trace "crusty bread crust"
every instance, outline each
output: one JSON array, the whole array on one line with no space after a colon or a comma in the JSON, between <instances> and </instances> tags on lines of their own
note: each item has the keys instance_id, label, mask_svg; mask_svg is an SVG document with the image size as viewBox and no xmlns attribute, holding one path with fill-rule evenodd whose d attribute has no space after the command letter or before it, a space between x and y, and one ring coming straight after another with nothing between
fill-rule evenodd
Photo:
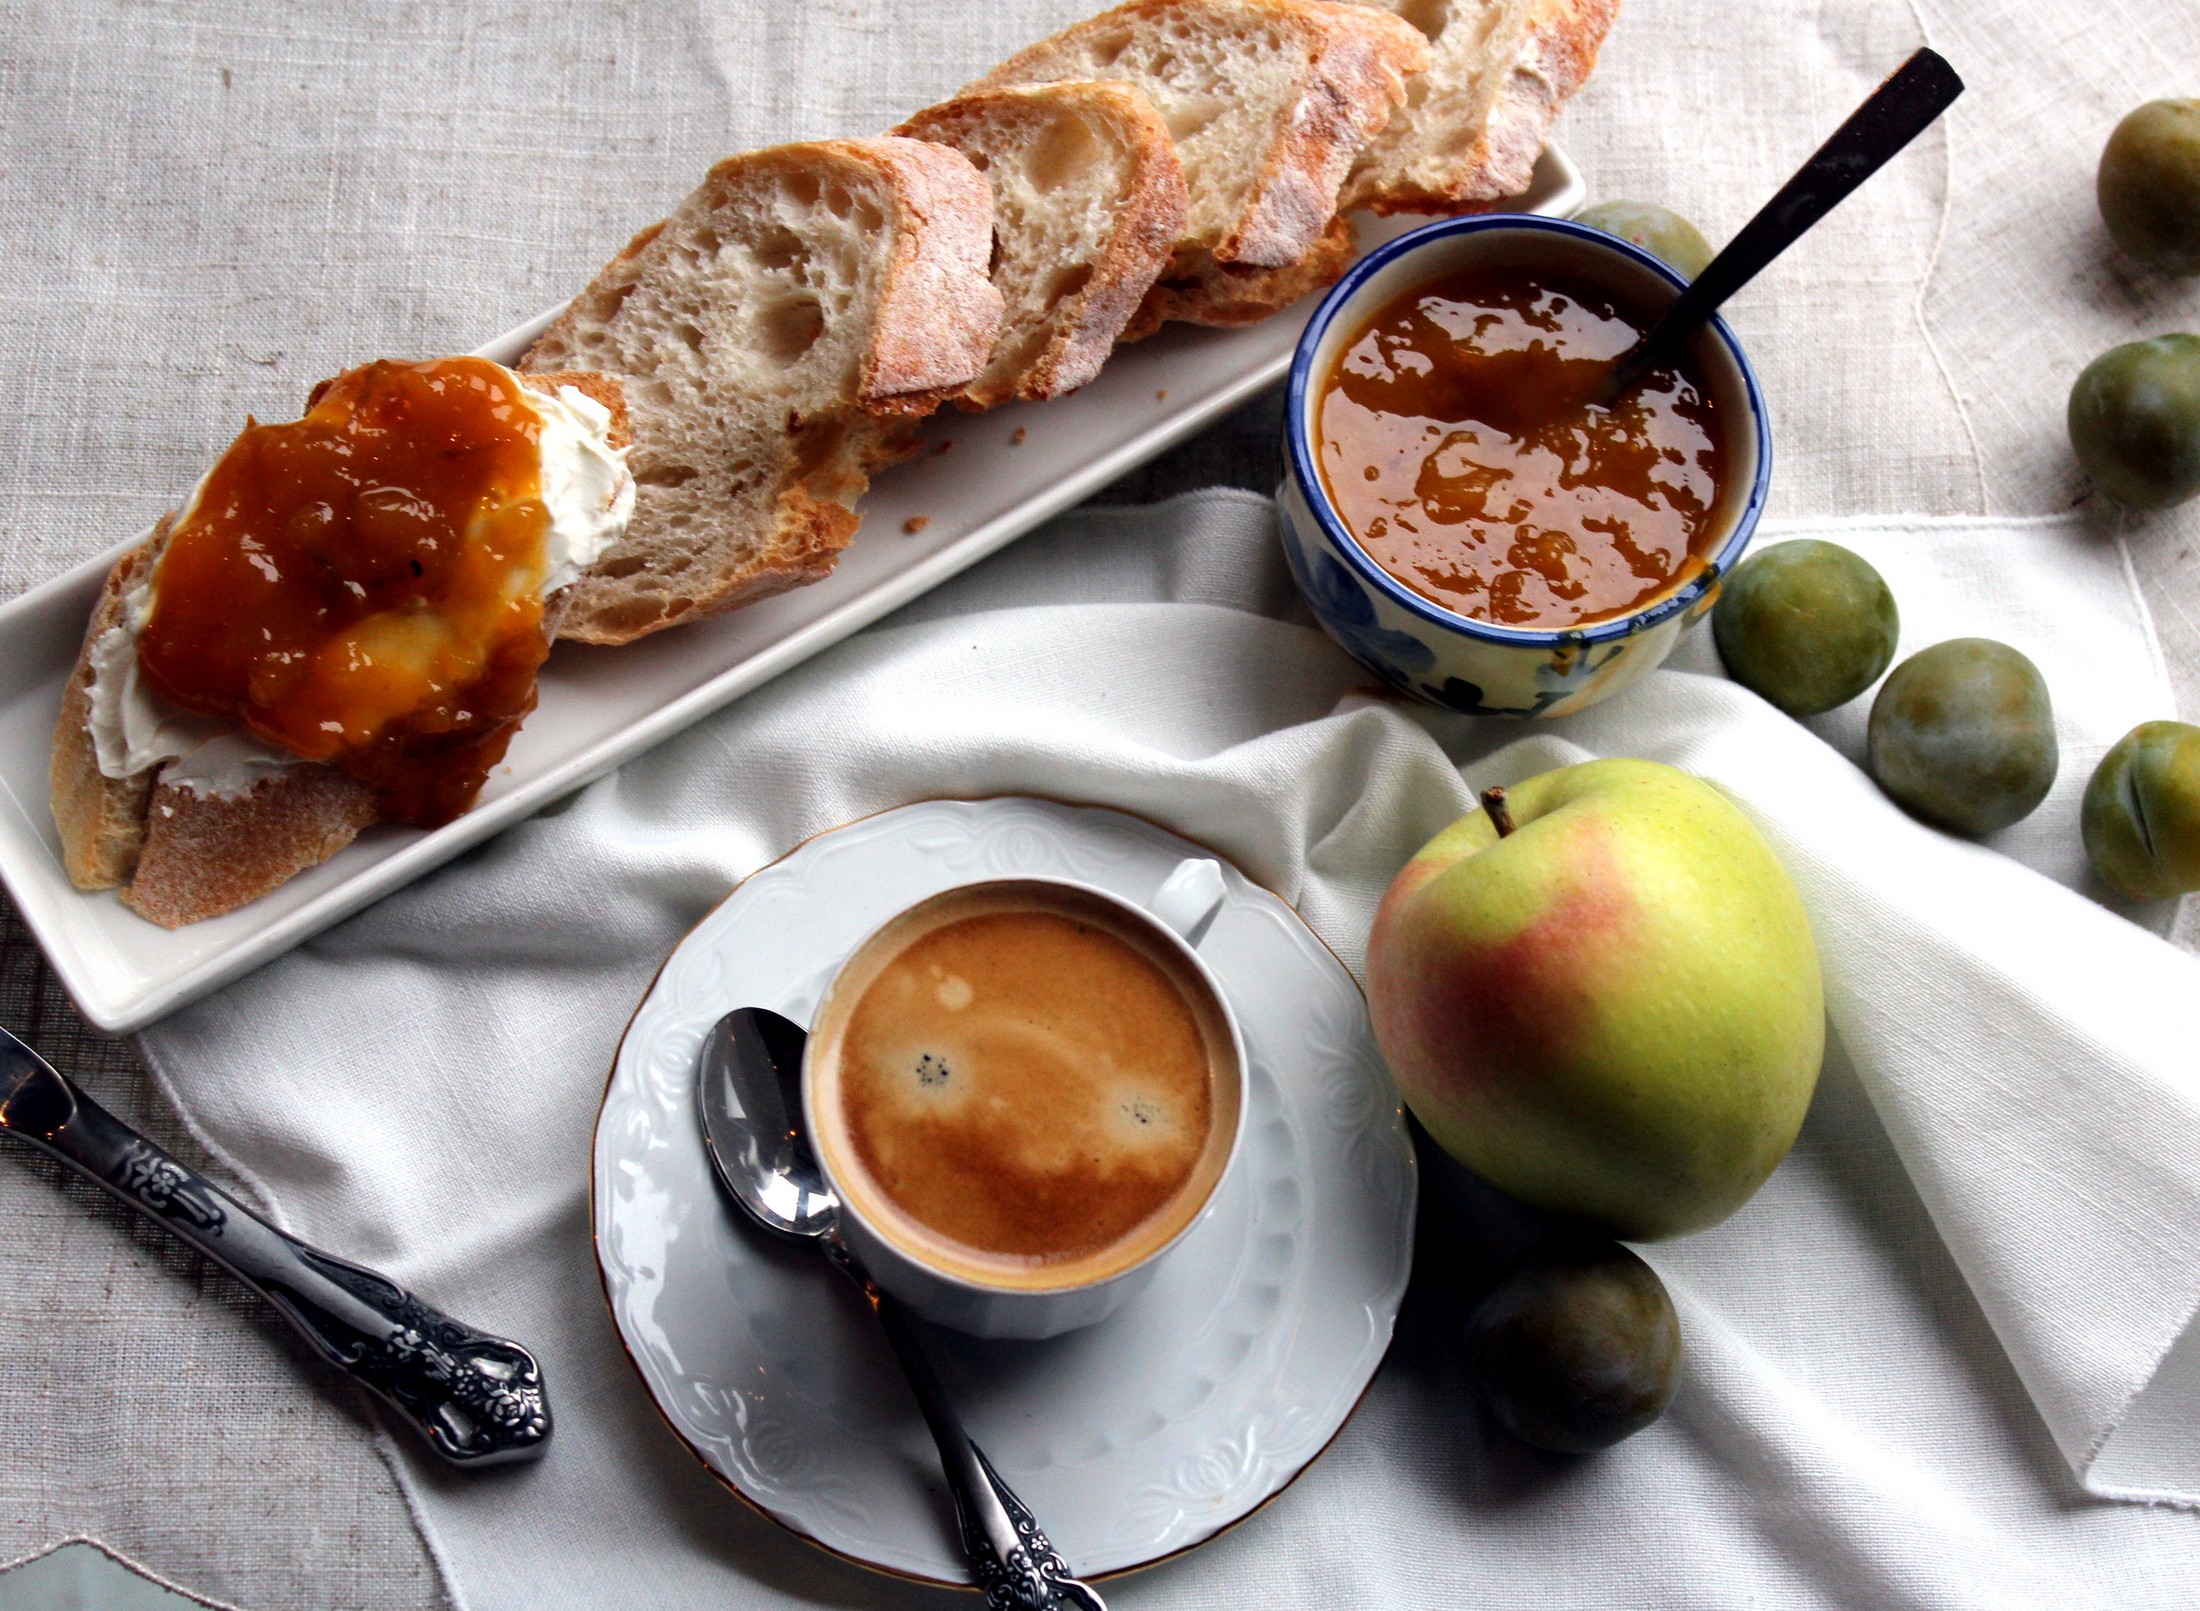
<instances>
[{"instance_id":1,"label":"crusty bread crust","mask_svg":"<svg viewBox=\"0 0 2200 1611\"><path fill-rule=\"evenodd\" d=\"M853 506L901 422L928 413L978 375L990 352L1002 304L988 277L992 206L986 181L958 151L915 140L885 137L781 146L724 159L667 220L638 234L542 335L520 365L531 373L583 367L623 375L634 438L635 515L626 533L566 595L560 637L613 645L823 578L857 528ZM771 351L740 334L752 327Z\"/></svg>"},{"instance_id":2,"label":"crusty bread crust","mask_svg":"<svg viewBox=\"0 0 2200 1611\"><path fill-rule=\"evenodd\" d=\"M166 783L153 789L147 808L142 848L132 879L120 898L131 910L170 930L230 911L272 891L300 871L328 860L380 817L370 788L325 763L302 763L259 778L246 792L209 796Z\"/></svg>"},{"instance_id":3,"label":"crusty bread crust","mask_svg":"<svg viewBox=\"0 0 2200 1611\"><path fill-rule=\"evenodd\" d=\"M1320 240L1336 210L1337 193L1359 148L1405 100L1404 78L1428 64L1427 43L1417 29L1377 9L1325 0L1133 0L1026 49L978 81L973 89L1074 78L1137 77L1109 69L1128 40L1181 29L1199 29L1204 37L1242 39L1247 53L1272 52L1294 62L1296 94L1271 124L1262 149L1244 152L1232 175L1253 173L1234 217L1201 219L1201 175L1186 163L1194 198L1194 233L1182 245L1216 262L1278 269L1292 267Z\"/></svg>"},{"instance_id":4,"label":"crusty bread crust","mask_svg":"<svg viewBox=\"0 0 2200 1611\"><path fill-rule=\"evenodd\" d=\"M1507 14L1497 19L1491 44L1505 57L1501 72L1479 75L1471 95L1458 85L1446 93L1416 94L1394 128L1371 143L1343 190L1342 204L1386 214L1471 212L1526 190L1551 126L1567 99L1587 80L1617 15L1619 0L1507 0ZM1441 40L1432 73L1443 73L1447 64ZM1370 6L1398 9L1398 0L1357 0Z\"/></svg>"},{"instance_id":5,"label":"crusty bread crust","mask_svg":"<svg viewBox=\"0 0 2200 1611\"><path fill-rule=\"evenodd\" d=\"M123 888L123 903L151 921L171 929L219 915L266 894L303 869L329 859L379 817L371 789L330 764L302 761L256 780L247 792L208 794L160 782L157 766L119 781L101 774L91 731L92 647L121 618L123 595L156 565L175 518L164 515L147 541L117 560L106 581L63 696L51 759L52 809L71 881L81 890ZM567 385L586 394L610 411L609 440L616 449L630 442L624 389L615 378L582 370L521 376L530 388L550 394Z\"/></svg>"},{"instance_id":6,"label":"crusty bread crust","mask_svg":"<svg viewBox=\"0 0 2200 1611\"><path fill-rule=\"evenodd\" d=\"M1182 166L1166 124L1145 95L1125 83L1076 81L974 90L919 113L894 132L955 147L986 173L994 193L994 281L1007 304L1002 328L986 369L957 401L982 410L1016 398L1039 402L1075 390L1094 378L1171 255L1184 226L1187 199ZM1111 154L1113 163L1089 163L1078 177L1041 174L1059 193L1028 198L1039 217L1023 217L1015 202L1036 185L1028 168L1075 134ZM1082 256L1061 257L1059 213L1076 209L1105 220L1105 235ZM1064 295L1053 288L1081 274L1082 283Z\"/></svg>"},{"instance_id":7,"label":"crusty bread crust","mask_svg":"<svg viewBox=\"0 0 2200 1611\"><path fill-rule=\"evenodd\" d=\"M1323 3L1317 7L1329 17L1306 97L1279 142L1268 152L1258 205L1243 227L1240 239L1215 252L1216 260L1279 268L1291 266L1315 247L1337 211L1339 192L1360 149L1388 123L1405 98L1405 78L1426 68L1429 58L1425 37L1400 19L1354 6Z\"/></svg>"},{"instance_id":8,"label":"crusty bread crust","mask_svg":"<svg viewBox=\"0 0 2200 1611\"><path fill-rule=\"evenodd\" d=\"M959 150L919 140L888 136L857 142L899 175L909 218L891 231L887 269L859 382L859 399L879 413L928 414L976 377L990 355L1001 317L1001 300L987 273L992 247L991 188Z\"/></svg>"},{"instance_id":9,"label":"crusty bread crust","mask_svg":"<svg viewBox=\"0 0 2200 1611\"><path fill-rule=\"evenodd\" d=\"M144 819L157 768L148 768L126 779L110 779L100 771L91 728L92 649L99 638L121 621L124 594L150 570L166 540L173 516L163 516L148 539L122 556L110 570L93 611L75 665L65 687L50 759L51 810L60 838L64 868L76 888L89 891L114 888L128 882L136 866L144 835Z\"/></svg>"},{"instance_id":10,"label":"crusty bread crust","mask_svg":"<svg viewBox=\"0 0 2200 1611\"><path fill-rule=\"evenodd\" d=\"M1300 261L1284 269L1256 269L1237 264L1222 264L1193 255L1176 263L1154 286L1121 337L1126 342L1142 339L1172 321L1227 328L1255 324L1306 296L1335 283L1349 267L1357 246L1351 222L1340 214Z\"/></svg>"}]
</instances>

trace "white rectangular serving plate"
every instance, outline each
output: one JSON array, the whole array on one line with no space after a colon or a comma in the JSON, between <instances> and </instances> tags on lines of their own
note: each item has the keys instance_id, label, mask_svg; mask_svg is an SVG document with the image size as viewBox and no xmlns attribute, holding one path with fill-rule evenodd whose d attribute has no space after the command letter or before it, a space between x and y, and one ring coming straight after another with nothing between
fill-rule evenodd
<instances>
[{"instance_id":1,"label":"white rectangular serving plate","mask_svg":"<svg viewBox=\"0 0 2200 1611\"><path fill-rule=\"evenodd\" d=\"M1228 332L1176 325L1116 353L1094 383L1067 398L973 415L946 410L928 423L923 452L879 477L862 504L862 529L828 580L614 650L559 644L541 671L539 702L471 812L432 832L388 823L370 829L342 853L240 910L171 932L130 913L113 893L80 893L67 880L48 804L51 737L62 694L102 581L126 542L0 607L0 876L64 985L89 1021L106 1033L130 1033L207 994L590 781L940 583L1210 423L1286 373L1314 297L1256 325ZM1577 208L1585 191L1575 166L1555 146L1542 153L1531 188L1507 209L1561 215ZM511 364L556 313L552 310L479 349L480 355ZM1361 249L1426 220L1362 220Z\"/></svg>"}]
</instances>

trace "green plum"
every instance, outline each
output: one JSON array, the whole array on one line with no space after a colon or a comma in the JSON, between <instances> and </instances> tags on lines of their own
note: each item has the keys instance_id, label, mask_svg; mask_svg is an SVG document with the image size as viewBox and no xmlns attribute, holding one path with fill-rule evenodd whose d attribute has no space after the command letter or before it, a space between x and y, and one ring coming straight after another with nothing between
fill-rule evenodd
<instances>
[{"instance_id":1,"label":"green plum","mask_svg":"<svg viewBox=\"0 0 2200 1611\"><path fill-rule=\"evenodd\" d=\"M2200 275L2200 100L2159 100L2140 107L2122 120L2106 144L2097 174L2097 196L2103 219L2117 243L2148 266L2174 275Z\"/></svg>"},{"instance_id":2,"label":"green plum","mask_svg":"<svg viewBox=\"0 0 2200 1611\"><path fill-rule=\"evenodd\" d=\"M2200 890L2200 726L2167 720L2144 723L2132 730L2103 757L2085 792L2081 820L2083 840L2093 866L2104 881L2135 900L2163 900Z\"/></svg>"},{"instance_id":3,"label":"green plum","mask_svg":"<svg viewBox=\"0 0 2200 1611\"><path fill-rule=\"evenodd\" d=\"M1876 569L1850 550L1820 539L1800 539L1777 544L1746 559L1724 583L1711 621L1720 656L1732 678L1791 716L1815 715L1850 701L1872 685L1893 660L1900 632L1895 598Z\"/></svg>"},{"instance_id":4,"label":"green plum","mask_svg":"<svg viewBox=\"0 0 2200 1611\"><path fill-rule=\"evenodd\" d=\"M1913 816L1955 832L1979 836L2008 826L2030 814L2047 795L2058 769L2058 748L2048 690L2035 665L2019 651L1993 640L1966 637L1937 644L1905 660L1888 678L1874 702L1867 727L1868 769L1886 793Z\"/></svg>"},{"instance_id":5,"label":"green plum","mask_svg":"<svg viewBox=\"0 0 2200 1611\"><path fill-rule=\"evenodd\" d=\"M1574 215L1575 221L1633 243L1656 256L1691 280L1699 275L1715 254L1703 236L1691 222L1671 210L1652 204L1615 201L1595 204Z\"/></svg>"},{"instance_id":6,"label":"green plum","mask_svg":"<svg viewBox=\"0 0 2200 1611\"><path fill-rule=\"evenodd\" d=\"M2164 509L2200 494L2200 335L2172 334L2116 347L2093 362L2079 377L2068 404L2068 429L2077 457L2098 484L2118 501L2138 509Z\"/></svg>"},{"instance_id":7,"label":"green plum","mask_svg":"<svg viewBox=\"0 0 2200 1611\"><path fill-rule=\"evenodd\" d=\"M1615 1241L1563 1238L1532 1249L1478 1305L1467 1322L1467 1351L1483 1396L1500 1423L1526 1444L1559 1452L1584 1453L1608 1447L1652 1424L1667 1407L1678 1383L1682 1346L1678 1321L1663 1283L1645 1262Z\"/></svg>"}]
</instances>

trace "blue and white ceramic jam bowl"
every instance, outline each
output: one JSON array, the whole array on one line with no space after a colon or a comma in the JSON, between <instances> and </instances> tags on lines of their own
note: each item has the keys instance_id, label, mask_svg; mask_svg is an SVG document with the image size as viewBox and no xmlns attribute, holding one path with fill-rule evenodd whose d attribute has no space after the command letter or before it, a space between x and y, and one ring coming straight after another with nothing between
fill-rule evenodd
<instances>
[{"instance_id":1,"label":"blue and white ceramic jam bowl","mask_svg":"<svg viewBox=\"0 0 2200 1611\"><path fill-rule=\"evenodd\" d=\"M1690 352L1725 434L1725 469L1708 560L1699 573L1623 615L1558 630L1506 626L1452 612L1399 582L1357 544L1326 493L1317 464L1318 414L1323 386L1343 352L1377 310L1414 287L1467 269L1517 265L1526 275L1564 275L1610 288L1617 299L1650 312L1662 311L1687 283L1668 266L1630 243L1566 220L1496 213L1437 221L1372 250L1323 300L1300 339L1288 382L1282 481L1277 494L1282 542L1293 574L1319 621L1350 654L1397 689L1439 706L1475 715L1554 717L1580 710L1633 684L1663 662L1682 632L1710 609L1722 577L1739 561L1760 518L1770 481L1771 447L1762 395L1748 359L1723 319L1696 335Z\"/></svg>"}]
</instances>

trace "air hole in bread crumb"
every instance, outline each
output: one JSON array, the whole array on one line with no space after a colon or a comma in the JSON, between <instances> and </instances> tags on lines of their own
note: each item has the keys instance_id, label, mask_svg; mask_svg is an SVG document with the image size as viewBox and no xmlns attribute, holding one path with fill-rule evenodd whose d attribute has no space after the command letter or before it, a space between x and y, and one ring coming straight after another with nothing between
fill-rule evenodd
<instances>
[{"instance_id":1,"label":"air hole in bread crumb","mask_svg":"<svg viewBox=\"0 0 2200 1611\"><path fill-rule=\"evenodd\" d=\"M930 517L917 515L905 519L902 530L907 534L914 535L920 533L930 525Z\"/></svg>"},{"instance_id":2,"label":"air hole in bread crumb","mask_svg":"<svg viewBox=\"0 0 2200 1611\"><path fill-rule=\"evenodd\" d=\"M680 245L681 254L697 267L706 266L720 254L723 244L721 237L706 225L698 225L689 239Z\"/></svg>"},{"instance_id":3,"label":"air hole in bread crumb","mask_svg":"<svg viewBox=\"0 0 2200 1611\"><path fill-rule=\"evenodd\" d=\"M824 192L823 200L827 211L837 218L846 219L853 209L854 199L850 192L842 185L836 184Z\"/></svg>"},{"instance_id":4,"label":"air hole in bread crumb","mask_svg":"<svg viewBox=\"0 0 2200 1611\"><path fill-rule=\"evenodd\" d=\"M1025 160L1026 174L1034 189L1043 195L1070 185L1089 174L1102 160L1103 152L1092 130L1080 118L1062 118L1051 124L1029 148Z\"/></svg>"},{"instance_id":5,"label":"air hole in bread crumb","mask_svg":"<svg viewBox=\"0 0 2200 1611\"><path fill-rule=\"evenodd\" d=\"M822 334L825 323L823 309L815 298L801 294L761 309L757 321L757 343L765 356L781 364L790 364L810 349Z\"/></svg>"},{"instance_id":6,"label":"air hole in bread crumb","mask_svg":"<svg viewBox=\"0 0 2200 1611\"><path fill-rule=\"evenodd\" d=\"M1395 8L1398 14L1432 41L1438 38L1445 30L1451 18L1452 0L1406 0Z\"/></svg>"},{"instance_id":7,"label":"air hole in bread crumb","mask_svg":"<svg viewBox=\"0 0 2200 1611\"><path fill-rule=\"evenodd\" d=\"M597 317L606 323L615 316L640 282L636 279L612 289L609 293L608 304L598 312ZM604 337L600 330L589 330L583 337L584 345L597 346L604 344Z\"/></svg>"},{"instance_id":8,"label":"air hole in bread crumb","mask_svg":"<svg viewBox=\"0 0 2200 1611\"><path fill-rule=\"evenodd\" d=\"M801 207L815 206L820 196L820 184L814 175L807 173L795 173L785 180L785 193Z\"/></svg>"},{"instance_id":9,"label":"air hole in bread crumb","mask_svg":"<svg viewBox=\"0 0 2200 1611\"><path fill-rule=\"evenodd\" d=\"M785 226L774 224L765 229L751 249L751 254L758 266L767 270L784 270L801 261L806 255L801 237Z\"/></svg>"},{"instance_id":10,"label":"air hole in bread crumb","mask_svg":"<svg viewBox=\"0 0 2200 1611\"><path fill-rule=\"evenodd\" d=\"M684 486L697 478L702 473L694 466L678 464L642 466L633 473L637 485L673 488Z\"/></svg>"},{"instance_id":11,"label":"air hole in bread crumb","mask_svg":"<svg viewBox=\"0 0 2200 1611\"><path fill-rule=\"evenodd\" d=\"M1050 303L1064 300L1082 290L1091 279L1093 270L1089 263L1063 266L1050 277L1045 296Z\"/></svg>"},{"instance_id":12,"label":"air hole in bread crumb","mask_svg":"<svg viewBox=\"0 0 2200 1611\"><path fill-rule=\"evenodd\" d=\"M1171 136L1180 146L1199 134L1219 117L1225 109L1225 103L1218 100L1183 102L1168 110L1165 119Z\"/></svg>"}]
</instances>

